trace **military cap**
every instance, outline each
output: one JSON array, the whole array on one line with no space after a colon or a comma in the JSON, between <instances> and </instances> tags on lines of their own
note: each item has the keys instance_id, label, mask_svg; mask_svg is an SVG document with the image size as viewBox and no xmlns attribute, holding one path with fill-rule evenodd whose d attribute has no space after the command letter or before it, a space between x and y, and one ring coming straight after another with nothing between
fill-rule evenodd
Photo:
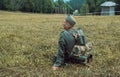
<instances>
[{"instance_id":1,"label":"military cap","mask_svg":"<svg viewBox=\"0 0 120 77\"><path fill-rule=\"evenodd\" d=\"M76 24L76 20L72 17L74 16L69 15L64 19L69 23L70 23L71 26L74 26Z\"/></svg>"}]
</instances>

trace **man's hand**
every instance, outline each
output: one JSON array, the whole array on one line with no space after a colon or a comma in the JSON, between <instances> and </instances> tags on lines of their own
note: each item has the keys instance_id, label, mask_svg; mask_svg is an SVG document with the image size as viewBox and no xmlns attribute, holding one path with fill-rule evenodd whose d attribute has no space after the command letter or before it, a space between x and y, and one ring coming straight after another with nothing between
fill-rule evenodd
<instances>
[{"instance_id":1,"label":"man's hand","mask_svg":"<svg viewBox=\"0 0 120 77\"><path fill-rule=\"evenodd\" d=\"M74 36L76 40L77 40L77 39L79 35L77 34L72 35Z\"/></svg>"},{"instance_id":2,"label":"man's hand","mask_svg":"<svg viewBox=\"0 0 120 77\"><path fill-rule=\"evenodd\" d=\"M60 67L53 66L52 69L52 70L56 70Z\"/></svg>"}]
</instances>

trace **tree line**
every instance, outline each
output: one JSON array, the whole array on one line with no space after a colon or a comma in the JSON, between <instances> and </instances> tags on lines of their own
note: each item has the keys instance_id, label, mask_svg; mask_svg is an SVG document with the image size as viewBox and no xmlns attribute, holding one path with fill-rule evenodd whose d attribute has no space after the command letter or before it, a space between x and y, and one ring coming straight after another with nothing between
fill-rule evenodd
<instances>
[{"instance_id":1,"label":"tree line","mask_svg":"<svg viewBox=\"0 0 120 77\"><path fill-rule=\"evenodd\" d=\"M119 5L116 8L116 10L119 10L120 8L120 0L69 0L68 2L64 2L64 0L55 0L57 1L51 0L0 0L0 10L16 11L28 12L39 13L65 13L70 14L68 13L73 13L74 10L78 10L80 14L81 13L82 13L86 14L84 13L100 12L101 9L100 4L106 1L113 1L117 3Z\"/></svg>"},{"instance_id":2,"label":"tree line","mask_svg":"<svg viewBox=\"0 0 120 77\"><path fill-rule=\"evenodd\" d=\"M57 12L58 13L71 12L72 10L71 6L66 3L62 0L55 1L53 0L0 0L0 10L16 11L30 12L39 13L53 13Z\"/></svg>"},{"instance_id":3,"label":"tree line","mask_svg":"<svg viewBox=\"0 0 120 77\"><path fill-rule=\"evenodd\" d=\"M16 11L31 12L45 13L49 13L53 11L52 9L54 8L54 4L53 4L52 0L0 0L0 9L3 10Z\"/></svg>"}]
</instances>

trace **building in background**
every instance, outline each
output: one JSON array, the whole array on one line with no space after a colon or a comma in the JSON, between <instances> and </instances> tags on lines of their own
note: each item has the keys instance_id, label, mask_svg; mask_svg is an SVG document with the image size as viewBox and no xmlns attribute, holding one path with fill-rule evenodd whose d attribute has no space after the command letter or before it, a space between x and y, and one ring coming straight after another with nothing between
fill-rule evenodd
<instances>
[{"instance_id":1,"label":"building in background","mask_svg":"<svg viewBox=\"0 0 120 77\"><path fill-rule=\"evenodd\" d=\"M107 1L101 4L101 15L115 15L115 6L118 5L114 2L110 1Z\"/></svg>"}]
</instances>

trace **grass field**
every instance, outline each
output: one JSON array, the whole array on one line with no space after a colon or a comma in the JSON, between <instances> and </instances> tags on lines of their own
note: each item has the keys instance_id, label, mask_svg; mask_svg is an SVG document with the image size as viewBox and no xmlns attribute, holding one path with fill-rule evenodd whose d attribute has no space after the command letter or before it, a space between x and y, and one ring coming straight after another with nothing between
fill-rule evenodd
<instances>
[{"instance_id":1,"label":"grass field","mask_svg":"<svg viewBox=\"0 0 120 77\"><path fill-rule=\"evenodd\" d=\"M38 14L20 13L16 13L0 11L0 77L120 77L120 16L75 16L75 17L77 21L75 28L80 27L83 29L89 41L91 41L93 45L94 51L94 58L92 63L90 64L94 67L90 68L79 64L74 64L70 66L63 67L56 71L52 71L51 66L52 68L52 63L51 58L52 60L53 55L55 55L57 51L57 44L59 36L59 33L63 30L62 25L62 23L65 17L65 15L52 14Z\"/></svg>"}]
</instances>

